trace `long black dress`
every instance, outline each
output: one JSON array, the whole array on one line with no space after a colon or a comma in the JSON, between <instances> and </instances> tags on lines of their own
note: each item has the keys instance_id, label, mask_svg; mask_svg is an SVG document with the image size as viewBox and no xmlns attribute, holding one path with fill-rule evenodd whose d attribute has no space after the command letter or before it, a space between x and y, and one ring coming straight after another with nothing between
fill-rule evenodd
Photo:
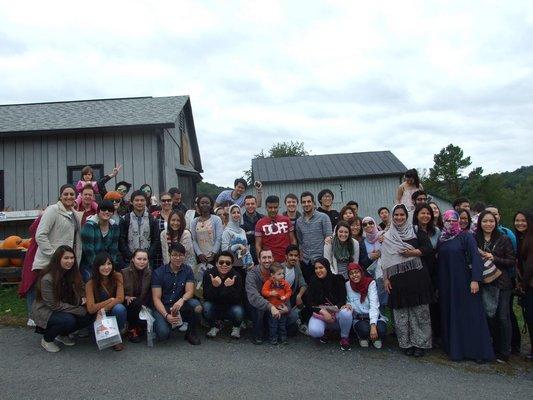
<instances>
[{"instance_id":1,"label":"long black dress","mask_svg":"<svg viewBox=\"0 0 533 400\"><path fill-rule=\"evenodd\" d=\"M479 255L475 240L471 234L463 233L453 239L438 244L438 264L439 298L441 313L441 337L443 348L452 360L457 361L465 359L491 361L495 359L487 321L480 292L471 295L470 286L471 281L482 282L482 261ZM471 262L471 269L467 263Z\"/></svg>"}]
</instances>

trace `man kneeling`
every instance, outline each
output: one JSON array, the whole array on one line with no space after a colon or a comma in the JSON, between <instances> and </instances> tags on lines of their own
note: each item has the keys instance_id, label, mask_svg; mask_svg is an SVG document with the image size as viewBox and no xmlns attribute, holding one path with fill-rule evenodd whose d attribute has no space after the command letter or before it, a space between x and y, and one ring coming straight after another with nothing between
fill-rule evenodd
<instances>
[{"instance_id":1,"label":"man kneeling","mask_svg":"<svg viewBox=\"0 0 533 400\"><path fill-rule=\"evenodd\" d=\"M243 319L244 309L242 304L243 300L243 284L241 275L232 267L234 261L234 257L232 253L228 251L223 251L216 258L216 266L204 272L203 281L204 309L204 316L210 327L207 336L213 338L217 335L221 328L215 324L217 320L229 319L232 324L231 338L240 339L240 326Z\"/></svg>"},{"instance_id":2,"label":"man kneeling","mask_svg":"<svg viewBox=\"0 0 533 400\"><path fill-rule=\"evenodd\" d=\"M186 251L183 245L178 242L169 246L170 263L162 266L154 271L152 277L152 294L154 309L154 317L155 319L154 328L157 338L161 341L169 338L172 330L180 325L182 320L188 323L188 328L185 335L185 339L191 344L195 345L199 345L200 341L197 334L197 328L199 316L202 312L202 308L200 302L193 298L195 283L193 271L189 265L184 264L184 259Z\"/></svg>"}]
</instances>

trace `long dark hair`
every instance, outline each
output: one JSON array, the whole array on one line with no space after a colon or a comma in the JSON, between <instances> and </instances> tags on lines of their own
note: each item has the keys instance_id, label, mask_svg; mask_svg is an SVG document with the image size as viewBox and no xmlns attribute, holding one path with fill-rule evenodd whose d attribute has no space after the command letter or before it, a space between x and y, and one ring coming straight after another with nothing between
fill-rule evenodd
<instances>
[{"instance_id":1,"label":"long dark hair","mask_svg":"<svg viewBox=\"0 0 533 400\"><path fill-rule=\"evenodd\" d=\"M440 208L436 202L432 201L431 201L427 203L430 204L428 205L434 204L437 208L439 211L439 215L436 219L436 223L434 220L434 225L441 229L442 230L444 226L443 220L442 217L442 212L440 209ZM435 217L434 218L435 220Z\"/></svg>"},{"instance_id":2,"label":"long dark hair","mask_svg":"<svg viewBox=\"0 0 533 400\"><path fill-rule=\"evenodd\" d=\"M62 302L72 304L76 304L78 300L83 292L82 281L81 275L79 271L75 253L71 246L64 245L60 245L53 254L49 263L41 272L37 281L36 292L36 296L37 300L42 301L41 282L42 278L49 273L52 275L54 304L56 305ZM61 260L63 255L68 252L74 254L74 265L68 270L63 269L61 265Z\"/></svg>"},{"instance_id":3,"label":"long dark hair","mask_svg":"<svg viewBox=\"0 0 533 400\"><path fill-rule=\"evenodd\" d=\"M483 210L479 215L478 220L478 225L477 230L475 235L478 247L482 248L485 242L483 229L482 228L482 220L485 216L489 214L493 217L495 221L495 225L494 229L491 234L491 238L490 240L491 244L494 244L501 234L498 230L498 224L496 218L493 213L487 210Z\"/></svg>"},{"instance_id":4,"label":"long dark hair","mask_svg":"<svg viewBox=\"0 0 533 400\"><path fill-rule=\"evenodd\" d=\"M414 184L418 189L420 186L420 181L417 170L413 168L406 171L404 175L406 179L407 178L411 178L414 180Z\"/></svg>"},{"instance_id":5,"label":"long dark hair","mask_svg":"<svg viewBox=\"0 0 533 400\"><path fill-rule=\"evenodd\" d=\"M414 212L413 215L413 225L419 226L418 216L419 212L424 209L428 210L430 214L431 218L427 225L427 232L429 236L433 236L436 232L434 224L434 215L430 205L428 204L421 204L416 207Z\"/></svg>"},{"instance_id":6,"label":"long dark hair","mask_svg":"<svg viewBox=\"0 0 533 400\"><path fill-rule=\"evenodd\" d=\"M180 241L186 226L184 215L181 211L173 210L169 215L167 222L167 239L171 242L178 242ZM173 215L177 215L180 222L180 226L178 230L175 230L171 228L170 222L173 216Z\"/></svg>"},{"instance_id":7,"label":"long dark hair","mask_svg":"<svg viewBox=\"0 0 533 400\"><path fill-rule=\"evenodd\" d=\"M109 297L115 297L117 286L117 279L115 273L115 268L113 260L109 253L105 252L99 252L95 257L92 267L92 271L93 291L94 296L97 301L101 301L105 300L101 295L101 289L109 293ZM112 269L109 275L108 280L104 286L104 280L102 275L100 274L99 267L107 262L109 260L112 265Z\"/></svg>"},{"instance_id":8,"label":"long dark hair","mask_svg":"<svg viewBox=\"0 0 533 400\"><path fill-rule=\"evenodd\" d=\"M354 246L352 241L352 237L349 223L341 219L337 224L335 228L335 233L333 241L332 248L335 254L336 243L341 247L346 247L348 251L349 255L349 262L353 262L354 252ZM338 236L338 231L340 227L344 227L348 229L348 237L345 242L341 242Z\"/></svg>"},{"instance_id":9,"label":"long dark hair","mask_svg":"<svg viewBox=\"0 0 533 400\"><path fill-rule=\"evenodd\" d=\"M461 214L466 213L468 222L467 224L466 231L470 230L472 223L472 218L469 211L465 209L460 209L458 212L459 221L460 221L461 215ZM496 228L494 229L497 229L498 224L496 222Z\"/></svg>"},{"instance_id":10,"label":"long dark hair","mask_svg":"<svg viewBox=\"0 0 533 400\"><path fill-rule=\"evenodd\" d=\"M521 214L525 216L527 225L527 229L525 233L518 232L515 226L514 230L518 243L518 256L522 261L527 259L528 252L533 252L533 213L525 211L518 211L513 218L513 224L518 214Z\"/></svg>"}]
</instances>

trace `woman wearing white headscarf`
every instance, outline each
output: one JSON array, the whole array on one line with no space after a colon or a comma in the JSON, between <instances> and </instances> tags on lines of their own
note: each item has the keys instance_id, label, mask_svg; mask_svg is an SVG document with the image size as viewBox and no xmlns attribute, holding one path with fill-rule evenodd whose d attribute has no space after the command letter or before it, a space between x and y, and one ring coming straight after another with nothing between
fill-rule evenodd
<instances>
[{"instance_id":1,"label":"woman wearing white headscarf","mask_svg":"<svg viewBox=\"0 0 533 400\"><path fill-rule=\"evenodd\" d=\"M234 204L229 207L229 213L228 222L223 232L221 250L224 251L230 251L234 254L237 265L247 267L253 266L253 260L250 252L246 234L243 228L241 228L242 222L240 206Z\"/></svg>"},{"instance_id":2,"label":"woman wearing white headscarf","mask_svg":"<svg viewBox=\"0 0 533 400\"><path fill-rule=\"evenodd\" d=\"M423 264L421 258L426 252L432 252L433 248L427 234L421 230L415 233L406 208L402 203L394 207L392 221L390 228L385 234L381 250L381 265L383 273L384 285L389 295L388 305L393 311L396 333L400 348L404 349L406 355L420 357L424 355L426 349L432 348L432 338L429 305L434 299L430 276L428 270Z\"/></svg>"}]
</instances>

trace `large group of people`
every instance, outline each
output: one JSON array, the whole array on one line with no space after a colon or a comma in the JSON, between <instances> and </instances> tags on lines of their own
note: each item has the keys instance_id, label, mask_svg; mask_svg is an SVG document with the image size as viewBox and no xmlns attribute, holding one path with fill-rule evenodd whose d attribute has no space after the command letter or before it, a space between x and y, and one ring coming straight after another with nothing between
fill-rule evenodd
<instances>
[{"instance_id":1,"label":"large group of people","mask_svg":"<svg viewBox=\"0 0 533 400\"><path fill-rule=\"evenodd\" d=\"M311 191L284 196L285 211L280 213L280 198L272 194L265 199L266 216L257 211L263 200L261 184L255 186L256 195L246 194L247 182L237 178L233 190L224 191L215 199L200 193L190 209L182 203L180 189L172 188L156 197L148 184L128 195L131 185L121 180L111 192L104 185L120 171L120 165L102 179L94 182L91 167L86 167L78 185L64 184L60 189L58 202L48 207L29 229L35 239L24 260L23 287L42 347L51 353L74 344L73 332L83 332L95 319L106 315L116 317L118 328L132 342L139 342L146 331L146 322L138 317L141 309L151 310L157 340L163 341L184 331L184 338L193 345L200 345L199 326L207 326L206 338L215 338L227 324L231 326L230 338L239 339L243 328L251 327L253 343L287 344L291 336L302 333L324 343L338 337L341 350L349 350L354 340L361 347L383 347L389 325L406 356L420 357L437 345L453 360L508 361L511 353L520 351L520 332L512 304L518 295L532 343L533 324L533 215L525 211L516 212L513 230L502 226L497 206L478 203L471 209L468 198L456 199L452 209L442 212L423 189L415 170L408 170L391 207L375 204L379 222L370 216L359 216L359 204L352 200L335 211L333 191L324 188L316 197ZM124 343L113 345L116 351L125 349Z\"/></svg>"}]
</instances>

